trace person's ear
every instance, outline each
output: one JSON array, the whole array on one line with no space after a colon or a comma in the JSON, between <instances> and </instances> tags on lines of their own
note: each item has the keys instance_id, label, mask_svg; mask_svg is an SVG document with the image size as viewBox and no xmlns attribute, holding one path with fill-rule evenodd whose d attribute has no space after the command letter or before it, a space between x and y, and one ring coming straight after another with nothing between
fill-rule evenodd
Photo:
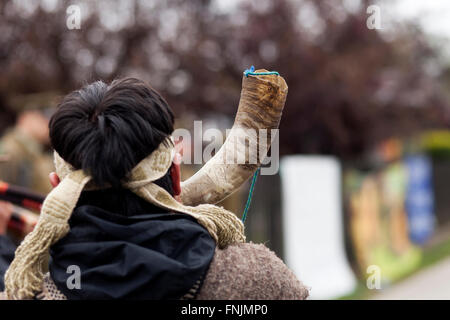
<instances>
[{"instance_id":1,"label":"person's ear","mask_svg":"<svg viewBox=\"0 0 450 320\"><path fill-rule=\"evenodd\" d=\"M50 184L51 184L53 188L54 188L59 185L60 181L60 179L56 173L55 172L51 172L49 175Z\"/></svg>"},{"instance_id":2,"label":"person's ear","mask_svg":"<svg viewBox=\"0 0 450 320\"><path fill-rule=\"evenodd\" d=\"M176 153L171 167L170 171L172 182L173 194L175 198L181 194L181 176L180 171L181 155L178 153Z\"/></svg>"}]
</instances>

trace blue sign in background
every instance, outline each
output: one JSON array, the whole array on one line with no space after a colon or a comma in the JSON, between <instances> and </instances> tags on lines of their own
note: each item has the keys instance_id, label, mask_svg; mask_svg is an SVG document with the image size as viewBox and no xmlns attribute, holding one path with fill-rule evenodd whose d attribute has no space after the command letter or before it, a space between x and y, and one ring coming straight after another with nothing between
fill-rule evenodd
<instances>
[{"instance_id":1,"label":"blue sign in background","mask_svg":"<svg viewBox=\"0 0 450 320\"><path fill-rule=\"evenodd\" d=\"M435 222L433 193L432 180L432 167L430 159L423 155L414 155L406 158L406 166L408 170L408 180L406 194L405 205L408 217L409 229L409 234L411 241L417 244L424 244L430 237L433 234Z\"/></svg>"}]
</instances>

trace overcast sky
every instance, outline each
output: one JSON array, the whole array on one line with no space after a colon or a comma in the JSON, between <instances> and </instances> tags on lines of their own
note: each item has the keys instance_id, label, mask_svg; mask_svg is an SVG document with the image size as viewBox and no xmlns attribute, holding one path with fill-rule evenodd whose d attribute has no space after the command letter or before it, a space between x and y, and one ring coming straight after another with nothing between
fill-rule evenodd
<instances>
[{"instance_id":1,"label":"overcast sky","mask_svg":"<svg viewBox=\"0 0 450 320\"><path fill-rule=\"evenodd\" d=\"M412 19L417 21L423 28L427 32L433 35L444 36L450 38L450 0L386 0L376 1L374 0L374 4L380 4L382 19L385 23L385 27L389 27L389 19L397 21ZM265 2L262 0L215 0L214 2L217 9L225 11L233 9L238 3L243 1L258 2ZM361 6L361 0L344 0L344 7L350 11L357 9ZM291 0L294 1L302 1L300 0Z\"/></svg>"},{"instance_id":2,"label":"overcast sky","mask_svg":"<svg viewBox=\"0 0 450 320\"><path fill-rule=\"evenodd\" d=\"M425 31L433 35L437 36L450 38L450 0L400 0L394 1L385 1L381 3L381 13L386 10L388 14L399 19L414 19L422 26Z\"/></svg>"}]
</instances>

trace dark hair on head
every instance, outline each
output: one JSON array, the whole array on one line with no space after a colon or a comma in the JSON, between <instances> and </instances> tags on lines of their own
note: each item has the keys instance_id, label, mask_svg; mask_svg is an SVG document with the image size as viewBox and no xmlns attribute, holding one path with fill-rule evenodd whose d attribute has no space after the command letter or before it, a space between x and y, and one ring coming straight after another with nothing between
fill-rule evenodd
<instances>
[{"instance_id":1,"label":"dark hair on head","mask_svg":"<svg viewBox=\"0 0 450 320\"><path fill-rule=\"evenodd\" d=\"M109 85L101 81L97 81L67 95L59 105L49 124L51 142L53 147L65 161L69 163L76 169L82 169L92 176L94 183L100 186L110 185L114 188L120 188L121 180L126 180L129 173L139 162L153 152L173 131L174 116L167 102L153 89L143 81L133 78L126 78L119 80L115 80ZM167 175L156 182L172 193L170 177Z\"/></svg>"}]
</instances>

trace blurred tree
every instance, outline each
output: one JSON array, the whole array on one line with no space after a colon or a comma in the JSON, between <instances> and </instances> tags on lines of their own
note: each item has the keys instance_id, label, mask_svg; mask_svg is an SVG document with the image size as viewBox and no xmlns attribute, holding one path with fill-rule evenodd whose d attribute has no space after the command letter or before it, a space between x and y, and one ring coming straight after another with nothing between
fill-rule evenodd
<instances>
[{"instance_id":1,"label":"blurred tree","mask_svg":"<svg viewBox=\"0 0 450 320\"><path fill-rule=\"evenodd\" d=\"M393 135L407 135L421 128L450 126L448 102L437 74L429 71L431 65L436 64L436 50L428 44L424 35L413 25L385 34L366 28L368 0L361 1L359 6L347 8L348 1L325 0L317 1L264 0L239 2L221 9L217 1L195 0L142 1L138 0L80 1L82 20L80 31L66 28L66 10L71 1L27 1L13 0L0 2L0 93L5 96L47 90L66 92L95 79L109 80L122 76L134 76L146 80L163 94L179 115L192 114L203 117L214 114L233 118L239 97L242 71L251 65L279 71L286 79L290 90L280 133L281 153L318 153L333 154L344 158L357 156L381 139Z\"/></svg>"}]
</instances>

